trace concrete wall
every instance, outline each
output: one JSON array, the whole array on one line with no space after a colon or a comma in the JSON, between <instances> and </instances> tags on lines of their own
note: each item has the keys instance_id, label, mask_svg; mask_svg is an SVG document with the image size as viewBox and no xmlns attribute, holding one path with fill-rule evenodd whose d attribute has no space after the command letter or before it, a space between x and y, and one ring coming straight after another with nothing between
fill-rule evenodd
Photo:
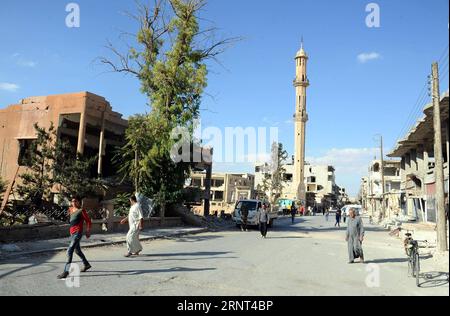
<instances>
[{"instance_id":1,"label":"concrete wall","mask_svg":"<svg viewBox=\"0 0 450 316\"><path fill-rule=\"evenodd\" d=\"M24 225L9 227L0 227L0 242L3 243L37 240L42 240L69 237L69 225L55 225L39 224L37 225ZM102 225L107 221L99 220L93 220L92 231L91 229L92 234L102 234L122 232L126 232L128 229L128 225L119 225L121 218L115 218L112 222L112 229L108 226L108 232L102 231ZM180 217L174 217L172 218L164 218L164 227L175 227L184 225ZM153 227L161 227L161 218L152 218L150 219L146 219L144 224L146 228Z\"/></svg>"}]
</instances>

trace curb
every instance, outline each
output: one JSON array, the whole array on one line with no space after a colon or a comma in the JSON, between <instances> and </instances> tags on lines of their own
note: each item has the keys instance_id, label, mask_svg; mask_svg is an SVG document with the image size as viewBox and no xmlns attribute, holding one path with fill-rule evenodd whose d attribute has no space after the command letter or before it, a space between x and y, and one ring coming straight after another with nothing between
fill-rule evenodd
<instances>
[{"instance_id":1,"label":"curb","mask_svg":"<svg viewBox=\"0 0 450 316\"><path fill-rule=\"evenodd\" d=\"M26 252L20 252L3 255L0 254L0 260L6 260L21 257L29 256L39 254L44 254L62 252L67 251L67 247L58 247L54 248L44 249ZM141 242L151 241L163 239L167 238L180 237L199 234L204 233L210 231L210 229L206 228L197 229L199 230L169 234L157 236L146 237L140 238ZM83 245L82 248L84 249L99 248L116 245L121 245L126 243L126 239L122 240L105 242L94 244Z\"/></svg>"}]
</instances>

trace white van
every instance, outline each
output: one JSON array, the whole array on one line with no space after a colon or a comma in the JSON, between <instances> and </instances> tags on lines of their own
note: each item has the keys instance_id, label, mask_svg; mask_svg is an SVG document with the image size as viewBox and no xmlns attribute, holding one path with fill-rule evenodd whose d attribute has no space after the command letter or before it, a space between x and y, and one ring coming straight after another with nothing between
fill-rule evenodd
<instances>
[{"instance_id":1,"label":"white van","mask_svg":"<svg viewBox=\"0 0 450 316\"><path fill-rule=\"evenodd\" d=\"M363 214L362 206L360 205L346 205L341 209L343 217L345 213L346 216L350 215L349 214L349 210L352 208L356 210L356 216L362 216Z\"/></svg>"},{"instance_id":2,"label":"white van","mask_svg":"<svg viewBox=\"0 0 450 316\"><path fill-rule=\"evenodd\" d=\"M235 209L233 213L233 220L237 226L242 225L241 214L241 210L243 206L246 206L249 212L247 223L248 226L257 226L258 224L257 214L259 210L265 202L258 200L242 200L237 203ZM268 225L269 227L273 226L273 221L278 218L277 212L269 212L269 217L270 221ZM269 211L270 211L270 205L266 204Z\"/></svg>"}]
</instances>

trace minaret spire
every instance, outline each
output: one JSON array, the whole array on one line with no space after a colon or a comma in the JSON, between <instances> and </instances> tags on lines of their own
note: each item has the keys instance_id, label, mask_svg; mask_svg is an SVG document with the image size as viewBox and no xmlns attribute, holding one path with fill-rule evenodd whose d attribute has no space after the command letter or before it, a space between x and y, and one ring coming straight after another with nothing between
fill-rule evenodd
<instances>
[{"instance_id":1,"label":"minaret spire","mask_svg":"<svg viewBox=\"0 0 450 316\"><path fill-rule=\"evenodd\" d=\"M305 157L306 127L308 120L307 108L306 101L307 89L309 85L309 82L307 74L307 68L308 56L304 49L304 39L302 35L301 42L301 48L297 53L295 58L296 64L296 77L294 81L294 85L296 93L295 129L295 153L294 170L293 193L294 199L301 201L305 206L306 198L305 173Z\"/></svg>"}]
</instances>

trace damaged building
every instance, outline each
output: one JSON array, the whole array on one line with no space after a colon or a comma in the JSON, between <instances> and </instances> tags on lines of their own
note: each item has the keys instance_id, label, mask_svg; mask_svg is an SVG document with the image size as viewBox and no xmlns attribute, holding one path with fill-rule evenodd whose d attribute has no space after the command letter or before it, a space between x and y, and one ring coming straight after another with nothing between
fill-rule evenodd
<instances>
[{"instance_id":1,"label":"damaged building","mask_svg":"<svg viewBox=\"0 0 450 316\"><path fill-rule=\"evenodd\" d=\"M0 172L1 178L11 184L17 180L19 174L26 170L25 155L32 142L36 137L34 126L35 122L41 127L47 129L53 124L56 129L58 139L67 140L81 154L87 157L98 156L98 161L92 173L103 178L114 176L116 172L112 161L116 147L123 145L125 132L128 124L121 114L113 111L109 102L103 97L87 92L36 97L23 98L19 103L0 110Z\"/></svg>"}]
</instances>

